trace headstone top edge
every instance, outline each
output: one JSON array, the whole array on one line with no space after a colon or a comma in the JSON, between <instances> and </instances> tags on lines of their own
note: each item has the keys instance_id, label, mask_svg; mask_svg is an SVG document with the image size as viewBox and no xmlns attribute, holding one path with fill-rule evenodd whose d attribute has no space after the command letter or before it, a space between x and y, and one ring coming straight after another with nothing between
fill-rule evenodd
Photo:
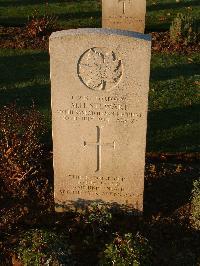
<instances>
[{"instance_id":1,"label":"headstone top edge","mask_svg":"<svg viewBox=\"0 0 200 266\"><path fill-rule=\"evenodd\" d=\"M54 40L53 39L67 36L71 36L73 35L75 36L87 34L98 34L111 35L109 36L115 35L128 37L132 37L137 39L141 39L147 41L151 41L151 35L149 34L145 34L137 32L130 31L124 30L111 29L101 28L81 28L77 29L72 29L53 32L50 37L50 40Z\"/></svg>"}]
</instances>

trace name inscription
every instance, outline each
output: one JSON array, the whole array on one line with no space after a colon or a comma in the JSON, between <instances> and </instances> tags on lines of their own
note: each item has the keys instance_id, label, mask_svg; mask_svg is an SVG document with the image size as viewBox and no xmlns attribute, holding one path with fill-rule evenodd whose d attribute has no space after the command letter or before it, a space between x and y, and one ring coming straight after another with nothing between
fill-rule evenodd
<instances>
[{"instance_id":1,"label":"name inscription","mask_svg":"<svg viewBox=\"0 0 200 266\"><path fill-rule=\"evenodd\" d=\"M143 117L142 113L135 112L131 109L134 107L129 104L129 100L125 97L97 97L90 99L90 96L72 96L71 101L65 109L57 109L57 113L61 115L64 120L79 121L91 122L90 121L106 122L108 123L112 121L127 124L131 124L138 121L139 119Z\"/></svg>"}]
</instances>

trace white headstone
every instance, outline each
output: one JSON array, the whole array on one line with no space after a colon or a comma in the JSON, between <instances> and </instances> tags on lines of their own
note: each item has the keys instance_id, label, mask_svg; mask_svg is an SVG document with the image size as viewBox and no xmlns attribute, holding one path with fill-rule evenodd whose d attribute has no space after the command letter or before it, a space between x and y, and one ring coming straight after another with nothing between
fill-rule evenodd
<instances>
[{"instance_id":1,"label":"white headstone","mask_svg":"<svg viewBox=\"0 0 200 266\"><path fill-rule=\"evenodd\" d=\"M151 44L149 35L145 35L126 31L99 29L79 29L77 30L70 30L53 33L50 38L50 51L52 98L53 133L54 181L55 200L58 211L63 211L83 203L99 201L110 204L116 204L140 211L143 209L143 199L145 154L147 119Z\"/></svg>"},{"instance_id":2,"label":"white headstone","mask_svg":"<svg viewBox=\"0 0 200 266\"><path fill-rule=\"evenodd\" d=\"M145 27L146 4L146 0L102 0L102 27L105 28L117 29L134 31L137 32L144 33Z\"/></svg>"}]
</instances>

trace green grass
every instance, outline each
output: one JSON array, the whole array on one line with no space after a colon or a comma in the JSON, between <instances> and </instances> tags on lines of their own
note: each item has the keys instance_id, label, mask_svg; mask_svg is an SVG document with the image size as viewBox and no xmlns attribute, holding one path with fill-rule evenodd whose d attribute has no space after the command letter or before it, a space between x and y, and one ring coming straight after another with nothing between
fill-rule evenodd
<instances>
[{"instance_id":1,"label":"green grass","mask_svg":"<svg viewBox=\"0 0 200 266\"><path fill-rule=\"evenodd\" d=\"M198 91L199 80L198 63L200 60L200 55L194 53L189 56L158 54L152 55L149 107L147 144L148 151L198 151L199 147L197 143L198 139L199 126L199 98ZM47 52L40 51L3 49L5 50L0 50L0 106L16 101L20 105L29 107L33 100L39 110L44 113L46 118L49 123L49 132L51 121L49 67L49 57ZM9 26L23 26L36 9L41 17L44 13L56 15L59 23L61 27L69 28L88 27L101 27L101 5L99 0L90 0L64 1L51 0L47 1L31 0L0 0L0 25ZM185 13L190 13L198 24L200 15L199 0L181 0L177 2L174 0L147 0L147 10L146 27L147 31L157 31L169 29L172 20L178 12Z\"/></svg>"},{"instance_id":2,"label":"green grass","mask_svg":"<svg viewBox=\"0 0 200 266\"><path fill-rule=\"evenodd\" d=\"M200 60L200 55L194 54L188 56L157 54L153 54L152 59L149 104L149 111L147 145L148 151L198 151L200 147L197 144L200 125L199 113L198 112L200 101L198 97L198 83L200 78L198 64ZM48 53L41 51L4 49L0 51L0 71L1 75L0 88L0 106L16 101L21 106L25 106L29 107L33 101L39 110L44 113L50 125L51 110L50 103L49 59Z\"/></svg>"},{"instance_id":3,"label":"green grass","mask_svg":"<svg viewBox=\"0 0 200 266\"><path fill-rule=\"evenodd\" d=\"M199 69L200 55L193 53L195 54L189 56L157 54L152 56L151 69L150 95L149 98L149 111L148 136L147 138L149 151L200 151L200 142L198 144L200 128L200 117L199 112L200 108L200 97L199 93L200 83L200 73Z\"/></svg>"},{"instance_id":4,"label":"green grass","mask_svg":"<svg viewBox=\"0 0 200 266\"><path fill-rule=\"evenodd\" d=\"M0 88L0 106L7 104L14 101L19 102L20 105L30 106L33 100L38 107L39 107L40 111L48 113L50 109L50 101L49 64L49 60L48 53L43 51L21 50L2 49L0 52L0 71L1 75Z\"/></svg>"},{"instance_id":5,"label":"green grass","mask_svg":"<svg viewBox=\"0 0 200 266\"><path fill-rule=\"evenodd\" d=\"M199 0L179 0L179 2L176 2L176 0L147 0L147 10L146 27L147 31L157 31L168 30L174 17L176 17L177 13L190 14L192 15L195 21L199 24L200 20L200 15Z\"/></svg>"},{"instance_id":6,"label":"green grass","mask_svg":"<svg viewBox=\"0 0 200 266\"><path fill-rule=\"evenodd\" d=\"M74 27L72 28L83 27L99 27L101 23L100 20L101 15L101 11L100 2L95 0L91 0L85 1L86 0L72 1L60 1L52 0L46 1L28 0L24 1L18 0L4 0L6 1L0 0L0 25L9 26L7 25L18 26L22 26L28 21L28 17L32 16L35 10L37 10L40 16L46 14L57 15L60 26L67 28ZM48 2L48 5L45 3Z\"/></svg>"},{"instance_id":7,"label":"green grass","mask_svg":"<svg viewBox=\"0 0 200 266\"><path fill-rule=\"evenodd\" d=\"M46 13L56 15L61 26L66 28L89 27L101 27L101 5L99 0L91 0L63 1L51 0L47 1L31 0L0 0L0 25L9 26L7 25L20 26L25 24L30 16L33 14L34 10L38 10L40 16ZM197 22L199 22L200 13L199 0L182 0L178 3L174 0L147 0L147 12L146 27L147 31L164 30L169 29L172 20L178 12L185 13L190 12ZM48 2L48 5L45 3Z\"/></svg>"}]
</instances>

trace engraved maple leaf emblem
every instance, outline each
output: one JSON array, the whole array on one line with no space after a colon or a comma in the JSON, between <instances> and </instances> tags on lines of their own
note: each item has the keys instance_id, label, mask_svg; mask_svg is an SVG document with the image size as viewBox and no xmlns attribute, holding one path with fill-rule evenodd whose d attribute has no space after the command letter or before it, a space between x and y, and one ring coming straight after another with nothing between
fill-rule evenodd
<instances>
[{"instance_id":1,"label":"engraved maple leaf emblem","mask_svg":"<svg viewBox=\"0 0 200 266\"><path fill-rule=\"evenodd\" d=\"M78 68L78 73L79 77L84 84L89 88L95 90L109 90L118 85L119 82L122 76L122 62L118 59L113 51L108 51L104 48L91 48L84 53L81 57L79 61Z\"/></svg>"}]
</instances>

